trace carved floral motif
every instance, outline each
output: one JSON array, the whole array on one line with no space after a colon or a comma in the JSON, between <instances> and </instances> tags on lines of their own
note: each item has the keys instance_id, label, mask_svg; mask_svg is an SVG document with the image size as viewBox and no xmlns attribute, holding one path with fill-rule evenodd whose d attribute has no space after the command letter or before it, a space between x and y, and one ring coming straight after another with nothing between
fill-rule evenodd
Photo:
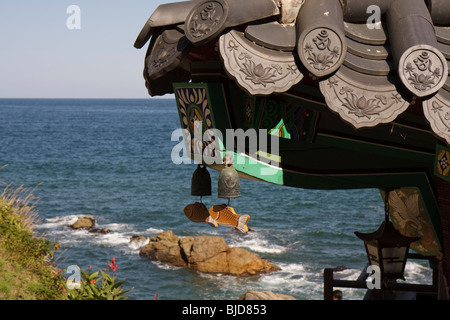
<instances>
[{"instance_id":1,"label":"carved floral motif","mask_svg":"<svg viewBox=\"0 0 450 320\"><path fill-rule=\"evenodd\" d=\"M173 30L163 32L159 37L158 37L149 56L146 58L146 62L150 78L156 79L164 73L174 69L179 63L181 59L183 50L185 49L188 44L185 37L180 33Z\"/></svg>"},{"instance_id":2,"label":"carved floral motif","mask_svg":"<svg viewBox=\"0 0 450 320\"><path fill-rule=\"evenodd\" d=\"M294 84L300 81L304 77L297 68L293 55L288 53L282 53L256 46L238 35L236 31L232 31L222 36L220 40L220 51L223 58L226 69L250 94L269 94L275 92L282 92L286 91Z\"/></svg>"},{"instance_id":3,"label":"carved floral motif","mask_svg":"<svg viewBox=\"0 0 450 320\"><path fill-rule=\"evenodd\" d=\"M424 114L426 118L429 122L432 129L434 133L443 138L450 144L450 100L447 94L447 98L440 92L431 98L423 102L423 106Z\"/></svg>"},{"instance_id":4,"label":"carved floral motif","mask_svg":"<svg viewBox=\"0 0 450 320\"><path fill-rule=\"evenodd\" d=\"M162 71L166 67L169 65L173 58L177 53L176 47L172 45L165 43L162 37L157 41L154 51L153 49L150 56L147 59L148 70L150 77L154 77L157 73Z\"/></svg>"},{"instance_id":5,"label":"carved floral motif","mask_svg":"<svg viewBox=\"0 0 450 320\"><path fill-rule=\"evenodd\" d=\"M402 188L391 191L389 195L389 200L390 216L397 229L405 236L414 237L418 237L421 239L411 244L411 248L423 254L440 254L439 246L434 233L433 228L423 203L422 197L420 193L417 189L409 188Z\"/></svg>"},{"instance_id":6,"label":"carved floral motif","mask_svg":"<svg viewBox=\"0 0 450 320\"><path fill-rule=\"evenodd\" d=\"M326 99L327 104L332 110L336 112L345 120L349 122L357 128L374 126L380 123L386 123L391 121L397 117L401 112L405 111L409 104L402 97L393 87L386 86L367 88L363 85L359 86L349 81L344 77L338 74L326 80L320 82L320 88Z\"/></svg>"},{"instance_id":7,"label":"carved floral motif","mask_svg":"<svg viewBox=\"0 0 450 320\"><path fill-rule=\"evenodd\" d=\"M393 93L389 96L384 94L375 94L373 98L367 98L361 93L355 93L354 89L346 85L339 87L339 81L335 79L328 79L328 86L334 90L337 97L342 104L343 107L347 108L348 114L353 114L357 117L371 119L372 116L380 115L384 111L401 102L402 100L401 96L397 93ZM338 93L337 88L341 88Z\"/></svg>"},{"instance_id":8,"label":"carved floral motif","mask_svg":"<svg viewBox=\"0 0 450 320\"><path fill-rule=\"evenodd\" d=\"M310 32L305 38L303 42L303 56L306 63L310 65L308 69L315 75L320 76L327 74L330 72L334 71L335 67L339 66L338 64L342 56L342 43L338 35L333 30L322 28L320 29L316 29Z\"/></svg>"},{"instance_id":9,"label":"carved floral motif","mask_svg":"<svg viewBox=\"0 0 450 320\"><path fill-rule=\"evenodd\" d=\"M434 52L430 50L416 50L411 52L404 60L402 64L402 69L400 73L403 82L411 92L420 97L434 93L442 86L445 81L448 72L446 62L444 63L444 59Z\"/></svg>"},{"instance_id":10,"label":"carved floral motif","mask_svg":"<svg viewBox=\"0 0 450 320\"><path fill-rule=\"evenodd\" d=\"M208 39L221 29L227 15L227 6L221 1L218 0L214 1L208 1L201 4L191 13L186 22L187 28L187 36L190 41L194 43L200 43L206 39Z\"/></svg>"},{"instance_id":11,"label":"carved floral motif","mask_svg":"<svg viewBox=\"0 0 450 320\"><path fill-rule=\"evenodd\" d=\"M414 67L412 63L408 62L405 68L405 72L409 75L408 79L411 85L413 85L417 90L422 91L430 89L436 84L436 80L442 76L442 72L440 68L437 67L433 69L433 63L428 54L428 52L424 51L414 60Z\"/></svg>"},{"instance_id":12,"label":"carved floral motif","mask_svg":"<svg viewBox=\"0 0 450 320\"><path fill-rule=\"evenodd\" d=\"M253 84L265 87L270 83L274 84L276 80L280 80L290 75L295 75L298 71L297 67L294 63L287 66L285 71L278 63L272 63L269 67L266 63L264 67L262 62L256 64L252 55L247 52L241 52L239 47L234 40L229 40L227 49L232 52L241 72L245 75L245 80L250 80Z\"/></svg>"}]
</instances>

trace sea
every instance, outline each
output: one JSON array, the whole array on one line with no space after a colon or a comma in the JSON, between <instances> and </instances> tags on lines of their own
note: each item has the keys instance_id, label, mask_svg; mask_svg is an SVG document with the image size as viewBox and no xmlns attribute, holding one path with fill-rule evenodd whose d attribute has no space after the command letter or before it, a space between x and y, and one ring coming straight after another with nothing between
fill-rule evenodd
<instances>
[{"instance_id":1,"label":"sea","mask_svg":"<svg viewBox=\"0 0 450 320\"><path fill-rule=\"evenodd\" d=\"M55 264L64 272L74 265L84 270L108 269L108 265L114 257L118 268L115 274L118 280L125 280L124 289L132 289L126 294L130 300L236 300L249 290L266 291L289 295L299 300L323 300L323 269L340 267L334 276L339 279L356 280L368 262L363 243L353 232L370 232L376 230L384 218L383 202L378 189L348 190L313 190L287 187L249 180L241 179L241 197L231 200L230 204L237 213L250 215L249 232L245 234L226 226L212 227L205 223L194 223L187 219L183 211L185 206L201 200L190 195L191 178L196 166L193 162L176 164L171 159L172 150L181 141L172 141L172 134L180 125L175 99L0 99L0 188L24 188L33 194L38 217L35 229L36 233L62 245L55 253ZM222 274L207 274L150 260L139 255L140 246L129 241L134 234L151 237L168 230L181 237L207 235L223 237L229 246L244 248L280 267L279 271L257 276L239 277ZM411 259L406 265L405 282L430 284L432 272L427 262ZM110 234L96 234L83 230L73 230L69 227L82 215L92 215L96 220L96 228L110 228ZM218 171L209 170L212 180L212 195L201 199L208 208L225 200L217 197ZM364 289L339 288L343 293L343 300L362 300L365 293Z\"/></svg>"}]
</instances>

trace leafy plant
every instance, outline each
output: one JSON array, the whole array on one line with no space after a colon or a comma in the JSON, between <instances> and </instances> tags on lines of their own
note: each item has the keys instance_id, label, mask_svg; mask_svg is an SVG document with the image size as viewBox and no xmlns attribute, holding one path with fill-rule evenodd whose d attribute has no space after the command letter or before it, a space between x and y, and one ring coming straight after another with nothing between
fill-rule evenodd
<instances>
[{"instance_id":1,"label":"leafy plant","mask_svg":"<svg viewBox=\"0 0 450 320\"><path fill-rule=\"evenodd\" d=\"M126 280L121 281L117 281L117 277L115 273L118 267L115 262L115 258L113 258L108 266L112 270L108 271L102 270L91 272L89 266L88 271L80 270L83 279L75 286L71 283L66 283L66 289L68 292L68 300L125 300L129 297L123 295L133 289L124 290L122 287ZM110 271L114 272L111 277Z\"/></svg>"}]
</instances>

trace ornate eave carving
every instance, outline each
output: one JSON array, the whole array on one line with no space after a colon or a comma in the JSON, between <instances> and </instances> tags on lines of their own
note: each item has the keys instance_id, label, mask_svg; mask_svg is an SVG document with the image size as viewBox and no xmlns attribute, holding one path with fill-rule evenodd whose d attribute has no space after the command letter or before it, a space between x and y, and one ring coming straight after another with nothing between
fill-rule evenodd
<instances>
[{"instance_id":1,"label":"ornate eave carving","mask_svg":"<svg viewBox=\"0 0 450 320\"><path fill-rule=\"evenodd\" d=\"M186 20L186 33L188 40L195 44L201 44L206 42L211 38L218 36L222 31L228 15L229 10L229 6L227 2L222 0L215 0L213 1L202 1L190 12Z\"/></svg>"},{"instance_id":2,"label":"ornate eave carving","mask_svg":"<svg viewBox=\"0 0 450 320\"><path fill-rule=\"evenodd\" d=\"M341 118L353 125L355 128L372 127L382 123L386 123L390 122L407 109L409 104L399 92L396 86L392 83L388 77L378 77L360 74L343 66L331 77L320 82L320 89L325 98L328 107L339 114Z\"/></svg>"},{"instance_id":3,"label":"ornate eave carving","mask_svg":"<svg viewBox=\"0 0 450 320\"><path fill-rule=\"evenodd\" d=\"M164 27L176 25L184 22L187 16L190 11L196 4L200 0L192 0L188 1L184 1L175 3L161 4L157 8L152 14L146 23L143 27L136 40L134 46L137 48L142 48L152 35L154 30L159 27Z\"/></svg>"},{"instance_id":4,"label":"ornate eave carving","mask_svg":"<svg viewBox=\"0 0 450 320\"><path fill-rule=\"evenodd\" d=\"M442 88L439 92L423 102L423 108L424 114L430 125L434 133L441 138L445 140L450 145L450 92Z\"/></svg>"},{"instance_id":5,"label":"ornate eave carving","mask_svg":"<svg viewBox=\"0 0 450 320\"><path fill-rule=\"evenodd\" d=\"M435 93L443 86L447 79L448 75L448 67L447 62L443 54L434 47L426 45L421 45L408 49L402 56L399 63L398 72L401 79L406 88L418 97L423 97Z\"/></svg>"},{"instance_id":6,"label":"ornate eave carving","mask_svg":"<svg viewBox=\"0 0 450 320\"><path fill-rule=\"evenodd\" d=\"M233 30L220 37L219 44L220 53L226 70L229 75L236 79L239 85L251 94L263 94L265 95L276 92L284 92L297 83L303 78L303 75L297 67L293 54L288 52L282 52L261 47L253 43L246 39L243 33Z\"/></svg>"},{"instance_id":7,"label":"ornate eave carving","mask_svg":"<svg viewBox=\"0 0 450 320\"><path fill-rule=\"evenodd\" d=\"M328 28L317 28L307 33L299 43L302 49L299 49L300 58L304 66L314 75L318 77L329 75L338 69L344 61L344 57L346 53L346 45L342 37L332 30Z\"/></svg>"},{"instance_id":8,"label":"ornate eave carving","mask_svg":"<svg viewBox=\"0 0 450 320\"><path fill-rule=\"evenodd\" d=\"M164 31L156 40L154 46L149 55L146 59L146 63L149 77L152 79L157 79L176 68L180 63L182 56L184 50L189 44L184 35L180 32L174 29L170 29Z\"/></svg>"},{"instance_id":9,"label":"ornate eave carving","mask_svg":"<svg viewBox=\"0 0 450 320\"><path fill-rule=\"evenodd\" d=\"M356 128L369 127L392 121L408 108L410 96L422 97L425 116L434 132L450 144L450 81L448 76L450 55L450 7L448 0L381 0L376 3L381 7L382 19L371 28L367 28L367 5L372 0L316 0L312 1L294 0L192 0L159 6L144 27L136 42L139 48L152 36L146 59L144 75L150 95L157 95L172 92L171 82L187 82L205 71L205 79L210 79L210 63L200 72L194 73L190 62L207 61L222 61L224 65L214 64L223 76L223 70L242 88L252 95L267 95L286 92L302 80L304 72L309 72L313 81L317 81L329 107Z\"/></svg>"},{"instance_id":10,"label":"ornate eave carving","mask_svg":"<svg viewBox=\"0 0 450 320\"><path fill-rule=\"evenodd\" d=\"M186 35L189 41L196 45L201 45L220 35L225 29L231 27L277 15L279 15L280 11L276 3L271 0L248 0L244 1L238 0L201 0L196 5L187 16L185 24Z\"/></svg>"},{"instance_id":11,"label":"ornate eave carving","mask_svg":"<svg viewBox=\"0 0 450 320\"><path fill-rule=\"evenodd\" d=\"M432 19L424 1L420 0L396 0L392 4L386 15L393 59L397 66L397 72L404 85L410 92L419 97L425 97L438 91L445 83L448 76L448 67L447 62L443 54L439 51L435 28L433 24Z\"/></svg>"},{"instance_id":12,"label":"ornate eave carving","mask_svg":"<svg viewBox=\"0 0 450 320\"><path fill-rule=\"evenodd\" d=\"M299 13L297 27L297 34L298 38L297 45L297 49L298 55L303 66L312 74L317 77L323 77L331 74L337 70L342 64L345 58L347 50L343 20L342 8L338 1L330 0L317 0L313 1L305 1Z\"/></svg>"}]
</instances>

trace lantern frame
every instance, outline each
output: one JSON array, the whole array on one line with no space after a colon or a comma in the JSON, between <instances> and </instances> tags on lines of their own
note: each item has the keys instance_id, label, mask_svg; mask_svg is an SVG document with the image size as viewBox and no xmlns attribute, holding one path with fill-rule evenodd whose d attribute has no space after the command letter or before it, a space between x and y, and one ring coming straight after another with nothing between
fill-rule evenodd
<instances>
[{"instance_id":1,"label":"lantern frame","mask_svg":"<svg viewBox=\"0 0 450 320\"><path fill-rule=\"evenodd\" d=\"M375 265L380 268L381 276L381 280L386 283L400 279L404 279L404 272L408 253L411 243L421 239L418 237L408 237L401 234L389 220L389 191L385 191L385 219L377 230L371 233L365 233L355 232L355 234L359 239L363 240L370 265Z\"/></svg>"}]
</instances>

